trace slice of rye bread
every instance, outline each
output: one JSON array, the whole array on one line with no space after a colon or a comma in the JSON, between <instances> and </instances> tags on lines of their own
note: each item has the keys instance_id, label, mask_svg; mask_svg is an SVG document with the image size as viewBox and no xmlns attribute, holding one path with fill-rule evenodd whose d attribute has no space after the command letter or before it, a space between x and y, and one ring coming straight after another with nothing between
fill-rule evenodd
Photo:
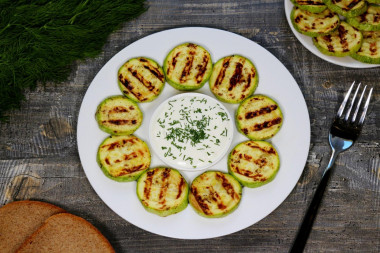
<instances>
[{"instance_id":1,"label":"slice of rye bread","mask_svg":"<svg viewBox=\"0 0 380 253\"><path fill-rule=\"evenodd\" d=\"M37 201L27 201L18 201L7 204L0 208L0 251L6 253L11 252L15 252L23 243L30 236L43 224L46 219L55 214L62 213L66 211L54 205Z\"/></svg>"},{"instance_id":2,"label":"slice of rye bread","mask_svg":"<svg viewBox=\"0 0 380 253\"><path fill-rule=\"evenodd\" d=\"M52 216L45 221L43 225L26 240L17 252L19 253L32 252L37 252L41 253L46 252L94 252L115 252L108 241L95 227L85 220L77 216L67 213L60 213Z\"/></svg>"}]
</instances>

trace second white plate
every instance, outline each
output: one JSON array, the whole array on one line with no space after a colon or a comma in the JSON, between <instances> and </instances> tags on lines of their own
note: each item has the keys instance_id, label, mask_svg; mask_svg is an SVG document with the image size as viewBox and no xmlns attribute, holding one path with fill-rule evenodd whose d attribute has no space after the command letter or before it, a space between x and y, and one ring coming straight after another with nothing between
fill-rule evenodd
<instances>
[{"instance_id":1,"label":"second white plate","mask_svg":"<svg viewBox=\"0 0 380 253\"><path fill-rule=\"evenodd\" d=\"M369 64L360 62L348 56L344 57L339 57L329 56L321 53L314 45L311 37L302 34L295 30L295 29L292 24L290 17L291 12L293 8L293 4L288 0L284 0L285 10L286 17L289 25L292 31L296 37L304 47L314 54L322 59L334 64L346 67L355 68L371 68L380 66L380 65L376 64Z\"/></svg>"},{"instance_id":2,"label":"second white plate","mask_svg":"<svg viewBox=\"0 0 380 253\"><path fill-rule=\"evenodd\" d=\"M79 113L77 135L78 149L83 168L92 186L100 197L110 208L127 221L145 230L168 237L187 239L198 239L209 238L226 235L240 230L252 225L265 217L278 207L290 193L296 184L304 168L308 153L310 140L310 125L308 112L304 98L296 82L286 68L270 53L262 47L247 38L225 31L208 28L191 27L169 30L150 35L135 42L126 47L105 64L93 80L83 100ZM284 120L281 130L271 141L276 148L280 155L281 167L275 179L266 185L255 189L244 188L240 206L231 214L223 218L209 219L199 216L190 205L182 212L164 218L148 212L143 208L136 195L136 182L121 183L112 180L104 176L96 161L96 157L98 146L108 135L100 130L94 117L95 112L99 103L108 96L121 94L117 84L117 72L120 66L128 59L139 56L145 56L153 59L162 64L168 52L174 47L184 42L191 42L201 45L209 51L214 62L223 57L233 54L240 54L250 59L256 66L259 77L259 84L255 93L268 95L277 101L283 112ZM134 134L149 144L148 136L149 122L153 112L157 106L168 98L181 93L167 84L157 99L149 103L139 103L144 115L144 119L142 125ZM209 169L227 172L227 155ZM239 143L248 139L234 128L233 140L229 150ZM157 156L150 145L152 156L151 167L166 165ZM184 171L181 172L189 183L203 171L192 172ZM204 87L196 91L213 97L207 82ZM238 105L224 104L233 116Z\"/></svg>"}]
</instances>

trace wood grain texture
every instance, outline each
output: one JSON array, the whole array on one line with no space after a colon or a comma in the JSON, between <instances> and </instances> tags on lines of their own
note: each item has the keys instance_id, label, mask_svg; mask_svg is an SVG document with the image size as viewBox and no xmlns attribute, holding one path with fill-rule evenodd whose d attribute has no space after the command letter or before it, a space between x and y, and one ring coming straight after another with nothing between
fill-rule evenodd
<instances>
[{"instance_id":1,"label":"wood grain texture","mask_svg":"<svg viewBox=\"0 0 380 253\"><path fill-rule=\"evenodd\" d=\"M51 83L26 93L27 98L21 110L11 111L9 123L0 123L0 206L14 200L29 199L40 200L55 204L88 220L101 230L118 252L193 252L197 251L218 252L287 252L294 238L312 194L329 159L330 151L327 141L327 130L349 84L355 79L374 87L374 94L364 129L358 142L351 149L340 155L306 247L305 252L380 252L380 246L380 122L378 118L380 111L380 69L354 69L333 65L313 55L300 44L292 33L285 18L283 0L253 1L199 0L191 1L163 0L147 2L149 10L137 19L125 24L110 36L102 54L96 58L73 64L70 79L63 83ZM306 100L311 120L311 145L306 167L297 185L285 201L272 213L261 221L243 230L227 236L205 240L177 240L151 234L126 222L108 208L95 193L88 181L81 166L77 151L76 134L77 119L81 102L86 91L95 75L110 58L130 43L155 32L183 26L199 26L212 27L230 31L249 38L267 49L281 61L295 78Z\"/></svg>"}]
</instances>

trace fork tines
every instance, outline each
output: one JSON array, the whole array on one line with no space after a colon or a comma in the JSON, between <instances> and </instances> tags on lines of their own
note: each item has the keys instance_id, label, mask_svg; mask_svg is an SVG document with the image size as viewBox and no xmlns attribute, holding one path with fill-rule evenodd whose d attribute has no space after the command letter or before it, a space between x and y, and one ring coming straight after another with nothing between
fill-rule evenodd
<instances>
[{"instance_id":1,"label":"fork tines","mask_svg":"<svg viewBox=\"0 0 380 253\"><path fill-rule=\"evenodd\" d=\"M358 84L357 87L348 107L346 109L346 105L348 101L352 91L355 85L355 81L354 81L348 91L337 113L337 117L340 118L342 117L344 111L346 110L346 115L345 113L344 119L346 122L350 118L350 114L353 107L355 103L356 98L361 85L361 83ZM368 108L372 93L373 88L370 89L370 90L363 108L361 110L361 116L358 122L357 123L358 125L362 125L364 121ZM351 123L355 123L358 114L361 106L362 100L365 94L367 86L365 86L360 96L359 100L356 104L356 107L353 115L350 121Z\"/></svg>"}]
</instances>

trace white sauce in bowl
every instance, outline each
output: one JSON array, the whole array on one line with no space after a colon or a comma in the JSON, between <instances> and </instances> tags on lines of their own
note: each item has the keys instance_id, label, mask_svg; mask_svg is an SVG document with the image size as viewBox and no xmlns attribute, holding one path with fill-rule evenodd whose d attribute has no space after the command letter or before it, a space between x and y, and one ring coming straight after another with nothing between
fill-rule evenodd
<instances>
[{"instance_id":1,"label":"white sauce in bowl","mask_svg":"<svg viewBox=\"0 0 380 253\"><path fill-rule=\"evenodd\" d=\"M233 121L226 108L219 102L215 99L203 94L195 93L184 93L172 97L162 103L156 110L151 118L149 134L152 148L162 161L177 169L190 170L199 170L207 168L219 161L225 154L228 150L232 140L233 130Z\"/></svg>"}]
</instances>

